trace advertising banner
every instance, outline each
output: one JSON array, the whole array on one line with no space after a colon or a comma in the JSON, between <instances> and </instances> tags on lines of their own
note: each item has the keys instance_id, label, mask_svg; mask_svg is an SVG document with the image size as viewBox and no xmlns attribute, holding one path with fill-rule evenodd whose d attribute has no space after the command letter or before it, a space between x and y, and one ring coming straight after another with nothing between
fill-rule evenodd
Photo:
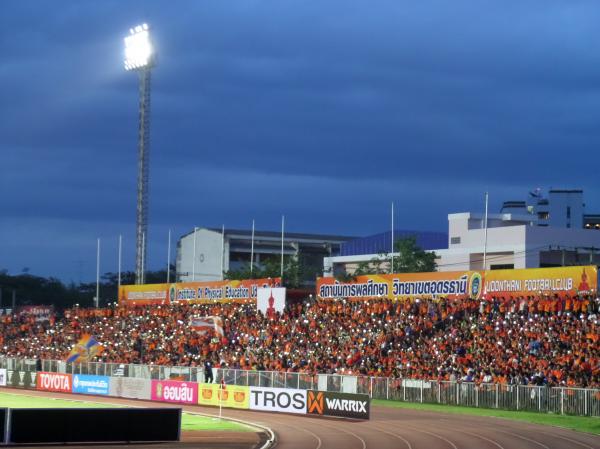
<instances>
[{"instance_id":1,"label":"advertising banner","mask_svg":"<svg viewBox=\"0 0 600 449\"><path fill-rule=\"evenodd\" d=\"M72 393L72 378L71 374L56 373L44 372L37 372L37 390L43 390L50 391Z\"/></svg>"},{"instance_id":2,"label":"advertising banner","mask_svg":"<svg viewBox=\"0 0 600 449\"><path fill-rule=\"evenodd\" d=\"M151 398L151 380L147 379L118 377L111 377L109 384L109 395L119 397L150 400Z\"/></svg>"},{"instance_id":3,"label":"advertising banner","mask_svg":"<svg viewBox=\"0 0 600 449\"><path fill-rule=\"evenodd\" d=\"M563 297L568 295L572 297L579 294L583 295L596 292L598 275L596 266L575 266L569 267L525 269L509 270L492 270L484 272L483 281L483 294L485 298L496 297L546 295Z\"/></svg>"},{"instance_id":4,"label":"advertising banner","mask_svg":"<svg viewBox=\"0 0 600 449\"><path fill-rule=\"evenodd\" d=\"M28 306L21 306L17 308L17 313L20 317L25 315L34 317L36 321L40 322L45 321L49 321L54 315L54 307L51 305L32 305Z\"/></svg>"},{"instance_id":5,"label":"advertising banner","mask_svg":"<svg viewBox=\"0 0 600 449\"><path fill-rule=\"evenodd\" d=\"M280 412L302 414L306 414L306 409L307 390L277 388L255 387L250 387L250 400L249 409L254 410Z\"/></svg>"},{"instance_id":6,"label":"advertising banner","mask_svg":"<svg viewBox=\"0 0 600 449\"><path fill-rule=\"evenodd\" d=\"M317 278L317 298L322 299L328 299L341 298L353 300L364 300L381 298L396 299L403 299L415 297L424 298L435 298L439 297L454 298L466 298L470 296L479 296L481 289L481 273L472 271L463 271L459 272L407 273L357 276L354 281L342 283L332 277Z\"/></svg>"},{"instance_id":7,"label":"advertising banner","mask_svg":"<svg viewBox=\"0 0 600 449\"><path fill-rule=\"evenodd\" d=\"M307 390L307 413L316 415L342 417L346 418L369 419L370 413L370 400L368 395Z\"/></svg>"},{"instance_id":8,"label":"advertising banner","mask_svg":"<svg viewBox=\"0 0 600 449\"><path fill-rule=\"evenodd\" d=\"M281 278L265 278L263 279L229 280L221 281L196 282L161 284L124 285L119 288L118 298L121 305L167 304L174 301L197 303L224 302L241 302L256 300L258 287L279 287L281 283Z\"/></svg>"},{"instance_id":9,"label":"advertising banner","mask_svg":"<svg viewBox=\"0 0 600 449\"><path fill-rule=\"evenodd\" d=\"M192 404L198 404L198 384L191 382L172 381L162 380L152 380L151 387L151 400L165 402Z\"/></svg>"},{"instance_id":10,"label":"advertising banner","mask_svg":"<svg viewBox=\"0 0 600 449\"><path fill-rule=\"evenodd\" d=\"M276 312L283 313L286 305L286 288L279 287L277 288L267 287L269 288L259 288L257 296L257 309L266 316L271 316Z\"/></svg>"},{"instance_id":11,"label":"advertising banner","mask_svg":"<svg viewBox=\"0 0 600 449\"><path fill-rule=\"evenodd\" d=\"M15 371L7 369L7 373L6 380L7 386L19 388L35 389L36 385L37 373L34 371Z\"/></svg>"},{"instance_id":12,"label":"advertising banner","mask_svg":"<svg viewBox=\"0 0 600 449\"><path fill-rule=\"evenodd\" d=\"M86 375L78 374L73 375L72 392L75 393L85 394L102 395L109 395L109 377L107 376Z\"/></svg>"},{"instance_id":13,"label":"advertising banner","mask_svg":"<svg viewBox=\"0 0 600 449\"><path fill-rule=\"evenodd\" d=\"M0 369L0 386L7 386L7 370L5 369Z\"/></svg>"},{"instance_id":14,"label":"advertising banner","mask_svg":"<svg viewBox=\"0 0 600 449\"><path fill-rule=\"evenodd\" d=\"M203 282L194 282L171 284L169 292L169 298L173 301L197 303L216 302L242 302L252 300L256 300L258 289L264 287L272 287L279 286L281 282L281 278L265 278L261 279L231 280Z\"/></svg>"},{"instance_id":15,"label":"advertising banner","mask_svg":"<svg viewBox=\"0 0 600 449\"><path fill-rule=\"evenodd\" d=\"M381 298L394 299L419 298L425 299L442 297L454 299L528 296L544 294L561 296L583 294L597 291L597 267L593 266L569 267L452 272L386 274L358 276L352 282L340 282L333 277L317 278L317 298L322 299L342 298L352 300L365 300Z\"/></svg>"},{"instance_id":16,"label":"advertising banner","mask_svg":"<svg viewBox=\"0 0 600 449\"><path fill-rule=\"evenodd\" d=\"M153 284L131 285L122 285L119 289L118 297L120 305L136 305L159 304L169 304L169 288L170 284L164 284Z\"/></svg>"},{"instance_id":17,"label":"advertising banner","mask_svg":"<svg viewBox=\"0 0 600 449\"><path fill-rule=\"evenodd\" d=\"M250 397L250 388L246 386L226 385L224 389L220 389L220 384L209 384L203 383L198 385L199 390L198 397L198 404L202 405L219 406L219 404L224 407L244 409L249 409Z\"/></svg>"}]
</instances>

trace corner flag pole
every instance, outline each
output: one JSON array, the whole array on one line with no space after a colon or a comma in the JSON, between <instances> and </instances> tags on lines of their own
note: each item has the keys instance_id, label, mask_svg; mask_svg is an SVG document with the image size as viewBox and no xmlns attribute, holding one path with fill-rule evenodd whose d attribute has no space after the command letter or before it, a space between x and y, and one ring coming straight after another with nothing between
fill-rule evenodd
<instances>
[{"instance_id":1,"label":"corner flag pole","mask_svg":"<svg viewBox=\"0 0 600 449\"><path fill-rule=\"evenodd\" d=\"M222 417L222 407L223 395L223 391L226 390L225 382L224 381L224 377L222 377L221 382L219 388L219 419L223 418Z\"/></svg>"}]
</instances>

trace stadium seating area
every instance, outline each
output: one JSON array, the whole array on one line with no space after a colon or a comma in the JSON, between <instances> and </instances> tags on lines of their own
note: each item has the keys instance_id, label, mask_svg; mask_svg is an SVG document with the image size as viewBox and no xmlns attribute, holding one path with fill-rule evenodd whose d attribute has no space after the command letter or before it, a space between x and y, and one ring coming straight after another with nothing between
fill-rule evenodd
<instances>
[{"instance_id":1,"label":"stadium seating area","mask_svg":"<svg viewBox=\"0 0 600 449\"><path fill-rule=\"evenodd\" d=\"M62 360L83 333L93 334L106 348L98 360L110 362L201 366L209 358L218 366L245 369L296 371L310 373L329 373L501 383L600 387L600 299L589 297L565 299L543 297L503 298L489 301L459 300L432 300L348 302L344 301L301 303L291 306L285 314L271 318L256 312L253 304L147 306L134 308L76 309L66 310L64 317L48 322L37 322L31 317L2 316L0 342L4 355ZM203 335L189 326L191 317L218 315L223 318L224 336L209 332Z\"/></svg>"}]
</instances>

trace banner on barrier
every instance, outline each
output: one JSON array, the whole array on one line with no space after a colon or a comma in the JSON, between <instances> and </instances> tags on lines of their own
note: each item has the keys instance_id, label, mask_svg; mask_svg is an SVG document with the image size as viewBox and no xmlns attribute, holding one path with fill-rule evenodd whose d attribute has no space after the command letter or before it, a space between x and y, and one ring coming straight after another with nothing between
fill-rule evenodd
<instances>
[{"instance_id":1,"label":"banner on barrier","mask_svg":"<svg viewBox=\"0 0 600 449\"><path fill-rule=\"evenodd\" d=\"M307 414L313 414L325 416L330 416L361 419L369 419L370 413L370 400L368 395L330 392L309 390L307 392Z\"/></svg>"},{"instance_id":2,"label":"banner on barrier","mask_svg":"<svg viewBox=\"0 0 600 449\"><path fill-rule=\"evenodd\" d=\"M191 382L172 381L162 380L152 380L151 389L151 399L156 401L191 404L198 404L198 384Z\"/></svg>"},{"instance_id":3,"label":"banner on barrier","mask_svg":"<svg viewBox=\"0 0 600 449\"><path fill-rule=\"evenodd\" d=\"M55 316L54 306L50 305L29 305L27 306L21 306L17 308L17 314L20 316L33 316L36 321L40 322L44 321L48 321Z\"/></svg>"},{"instance_id":4,"label":"banner on barrier","mask_svg":"<svg viewBox=\"0 0 600 449\"><path fill-rule=\"evenodd\" d=\"M194 303L242 301L256 300L258 287L278 287L281 283L281 278L265 278L263 279L256 279L234 280L161 284L124 285L119 288L118 298L121 305L166 304L173 302L189 302Z\"/></svg>"},{"instance_id":5,"label":"banner on barrier","mask_svg":"<svg viewBox=\"0 0 600 449\"><path fill-rule=\"evenodd\" d=\"M7 369L7 376L6 378L7 386L21 388L35 389L37 384L36 382L37 378L37 373L34 371L15 371Z\"/></svg>"},{"instance_id":6,"label":"banner on barrier","mask_svg":"<svg viewBox=\"0 0 600 449\"><path fill-rule=\"evenodd\" d=\"M109 395L119 397L150 400L151 398L151 380L138 378L114 377L110 377L109 388Z\"/></svg>"},{"instance_id":7,"label":"banner on barrier","mask_svg":"<svg viewBox=\"0 0 600 449\"><path fill-rule=\"evenodd\" d=\"M281 278L264 278L262 279L228 280L222 281L194 282L171 284L169 295L171 301L178 302L199 302L240 301L257 300L258 288L279 286L281 282Z\"/></svg>"},{"instance_id":8,"label":"banner on barrier","mask_svg":"<svg viewBox=\"0 0 600 449\"><path fill-rule=\"evenodd\" d=\"M169 304L169 284L162 284L124 285L120 286L118 296L119 304L123 305L134 304Z\"/></svg>"},{"instance_id":9,"label":"banner on barrier","mask_svg":"<svg viewBox=\"0 0 600 449\"><path fill-rule=\"evenodd\" d=\"M198 404L212 406L221 406L230 408L249 409L250 407L250 387L233 385L226 385L224 390L221 388L220 384L212 384L202 383L198 385Z\"/></svg>"},{"instance_id":10,"label":"banner on barrier","mask_svg":"<svg viewBox=\"0 0 600 449\"><path fill-rule=\"evenodd\" d=\"M353 282L341 282L331 277L317 278L317 298L324 299L344 298L352 300L364 300L376 298L405 299L410 297L431 298L442 296L450 298L463 298L479 295L481 288L481 276L478 272L466 271L462 272L444 272L426 273L386 274L357 276Z\"/></svg>"},{"instance_id":11,"label":"banner on barrier","mask_svg":"<svg viewBox=\"0 0 600 449\"><path fill-rule=\"evenodd\" d=\"M575 266L571 267L541 268L509 270L492 270L484 272L483 281L483 293L486 298L495 297L545 295L552 296L556 295L560 297L582 295L593 293L597 291L598 272L596 266Z\"/></svg>"},{"instance_id":12,"label":"banner on barrier","mask_svg":"<svg viewBox=\"0 0 600 449\"><path fill-rule=\"evenodd\" d=\"M0 386L7 386L7 370L5 369L0 369Z\"/></svg>"},{"instance_id":13,"label":"banner on barrier","mask_svg":"<svg viewBox=\"0 0 600 449\"><path fill-rule=\"evenodd\" d=\"M43 390L50 391L72 393L72 378L71 374L56 373L44 372L38 372L37 379L37 390Z\"/></svg>"},{"instance_id":14,"label":"banner on barrier","mask_svg":"<svg viewBox=\"0 0 600 449\"><path fill-rule=\"evenodd\" d=\"M453 299L529 296L542 294L547 295L572 296L596 292L598 287L598 275L596 266L577 266L569 267L475 271L384 274L358 276L351 282L341 282L332 277L322 277L317 279L317 298L322 299L343 298L353 300L364 300L380 298L394 299L419 298L427 299L443 297Z\"/></svg>"},{"instance_id":15,"label":"banner on barrier","mask_svg":"<svg viewBox=\"0 0 600 449\"><path fill-rule=\"evenodd\" d=\"M305 414L307 409L306 407L307 391L305 390L277 388L257 387L250 387L250 400L249 409L254 410L269 411L290 413Z\"/></svg>"},{"instance_id":16,"label":"banner on barrier","mask_svg":"<svg viewBox=\"0 0 600 449\"><path fill-rule=\"evenodd\" d=\"M75 374L73 375L72 390L73 393L100 395L109 395L109 377L105 376Z\"/></svg>"}]
</instances>

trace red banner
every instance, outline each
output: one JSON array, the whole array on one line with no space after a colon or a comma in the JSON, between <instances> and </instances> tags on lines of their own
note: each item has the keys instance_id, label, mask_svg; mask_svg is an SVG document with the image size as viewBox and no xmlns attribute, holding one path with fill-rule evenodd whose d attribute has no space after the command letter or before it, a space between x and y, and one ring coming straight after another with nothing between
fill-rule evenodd
<instances>
[{"instance_id":1,"label":"red banner","mask_svg":"<svg viewBox=\"0 0 600 449\"><path fill-rule=\"evenodd\" d=\"M44 372L39 372L37 375L37 389L40 390L71 393L72 378L71 374L54 373Z\"/></svg>"},{"instance_id":2,"label":"red banner","mask_svg":"<svg viewBox=\"0 0 600 449\"><path fill-rule=\"evenodd\" d=\"M21 306L17 308L17 315L21 316L25 315L34 317L36 321L49 321L54 315L54 307L51 305L33 305L29 306Z\"/></svg>"}]
</instances>

